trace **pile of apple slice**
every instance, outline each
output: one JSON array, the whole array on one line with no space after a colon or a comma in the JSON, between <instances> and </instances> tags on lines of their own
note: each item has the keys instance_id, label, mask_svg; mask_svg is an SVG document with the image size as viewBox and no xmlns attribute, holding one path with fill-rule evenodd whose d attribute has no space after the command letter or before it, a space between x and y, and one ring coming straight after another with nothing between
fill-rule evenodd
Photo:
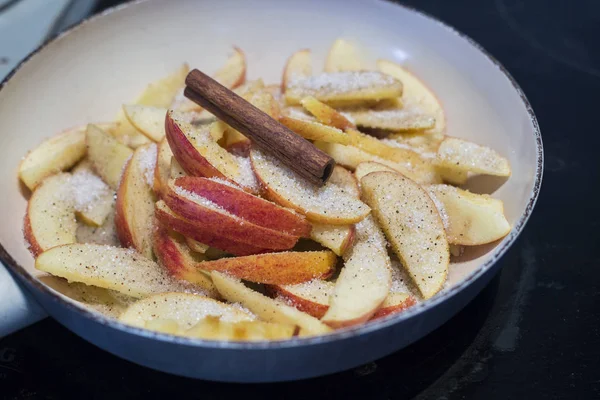
<instances>
[{"instance_id":1,"label":"pile of apple slice","mask_svg":"<svg viewBox=\"0 0 600 400\"><path fill-rule=\"evenodd\" d=\"M339 38L331 47L323 74L313 75L310 49L298 51L286 62L281 84L266 86L262 80L246 81L246 58L238 47L214 77L256 107L328 153L338 162L327 184L319 188L296 174L273 156L255 147L250 139L180 95L189 66L185 65L148 86L134 103L122 105L115 122L74 128L45 141L22 160L18 177L32 191L25 218L24 234L40 270L52 275L54 289L97 310L103 299L118 306L120 320L136 327L187 337L224 340L282 340L297 336L318 335L399 313L438 293L444 286L450 265L450 246L472 246L495 242L511 231L500 200L452 186L463 184L473 175L510 176L509 161L488 147L447 136L444 112L435 95L404 67L382 60L370 71L356 45ZM94 296L86 295L86 286L94 287Z\"/></svg>"}]
</instances>

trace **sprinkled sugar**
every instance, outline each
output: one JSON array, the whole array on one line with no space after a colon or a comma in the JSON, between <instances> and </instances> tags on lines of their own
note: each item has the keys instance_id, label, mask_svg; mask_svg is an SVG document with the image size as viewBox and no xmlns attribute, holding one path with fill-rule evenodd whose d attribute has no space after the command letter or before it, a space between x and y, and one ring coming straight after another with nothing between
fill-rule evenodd
<instances>
[{"instance_id":1,"label":"sprinkled sugar","mask_svg":"<svg viewBox=\"0 0 600 400\"><path fill-rule=\"evenodd\" d=\"M364 127L391 130L412 130L416 129L420 130L433 128L435 125L435 118L422 112L419 108L413 107L385 110L370 110L350 112L349 115L351 115L356 125Z\"/></svg>"},{"instance_id":2,"label":"sprinkled sugar","mask_svg":"<svg viewBox=\"0 0 600 400\"><path fill-rule=\"evenodd\" d=\"M152 144L142 151L141 149L142 153L139 158L140 166L144 174L147 184L152 187L154 179L154 170L156 165L157 157L157 144Z\"/></svg>"},{"instance_id":3,"label":"sprinkled sugar","mask_svg":"<svg viewBox=\"0 0 600 400\"><path fill-rule=\"evenodd\" d=\"M222 207L211 201L197 194L182 188L178 186L174 186L175 193L179 195L189 199L202 206L215 210L226 212Z\"/></svg>"},{"instance_id":4,"label":"sprinkled sugar","mask_svg":"<svg viewBox=\"0 0 600 400\"><path fill-rule=\"evenodd\" d=\"M257 179L252 168L251 162L249 157L234 156L239 166L239 175L236 179L236 182L245 187L248 188L254 192L259 192L259 184Z\"/></svg>"},{"instance_id":5,"label":"sprinkled sugar","mask_svg":"<svg viewBox=\"0 0 600 400\"><path fill-rule=\"evenodd\" d=\"M428 189L428 193L430 197L434 203L442 220L445 230L448 231L449 229L449 217L442 202L437 198L434 191L430 189Z\"/></svg>"},{"instance_id":6,"label":"sprinkled sugar","mask_svg":"<svg viewBox=\"0 0 600 400\"><path fill-rule=\"evenodd\" d=\"M319 91L334 92L338 93L351 92L367 89L379 86L386 86L398 83L393 77L379 72L371 71L343 71L345 72L328 73L302 78L292 80L289 88L300 88L308 94Z\"/></svg>"},{"instance_id":7,"label":"sprinkled sugar","mask_svg":"<svg viewBox=\"0 0 600 400\"><path fill-rule=\"evenodd\" d=\"M305 214L316 214L334 219L339 218L345 218L349 215L364 215L368 213L369 209L367 205L345 192L338 186L328 182L324 186L319 187L306 180L284 165L279 160L254 148L251 153L252 162L258 174L268 187L287 202L290 207L295 206L297 210Z\"/></svg>"},{"instance_id":8,"label":"sprinkled sugar","mask_svg":"<svg viewBox=\"0 0 600 400\"><path fill-rule=\"evenodd\" d=\"M88 170L80 170L73 174L69 180L69 184L68 193L64 193L65 197L64 200L73 202L76 211L88 211L93 207L95 202L103 196L110 195L112 192L110 188L97 176Z\"/></svg>"}]
</instances>

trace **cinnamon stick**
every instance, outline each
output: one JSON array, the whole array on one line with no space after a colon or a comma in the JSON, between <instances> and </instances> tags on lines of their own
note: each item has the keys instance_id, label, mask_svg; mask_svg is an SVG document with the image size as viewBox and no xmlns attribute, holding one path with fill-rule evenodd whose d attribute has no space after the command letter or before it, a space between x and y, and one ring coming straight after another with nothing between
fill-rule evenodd
<instances>
[{"instance_id":1,"label":"cinnamon stick","mask_svg":"<svg viewBox=\"0 0 600 400\"><path fill-rule=\"evenodd\" d=\"M311 182L320 186L324 184L332 173L335 162L331 157L274 119L197 69L193 69L187 76L184 95L210 112L220 119L252 140L259 148L271 154L297 173Z\"/></svg>"}]
</instances>

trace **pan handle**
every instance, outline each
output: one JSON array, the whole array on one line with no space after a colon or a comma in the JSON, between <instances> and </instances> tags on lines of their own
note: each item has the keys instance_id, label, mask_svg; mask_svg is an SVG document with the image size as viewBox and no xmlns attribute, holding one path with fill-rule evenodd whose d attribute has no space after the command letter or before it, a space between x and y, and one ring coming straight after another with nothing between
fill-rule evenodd
<instances>
[{"instance_id":1,"label":"pan handle","mask_svg":"<svg viewBox=\"0 0 600 400\"><path fill-rule=\"evenodd\" d=\"M16 278L10 274L4 266L0 263L0 338L38 321L47 316L45 312L39 305L33 297L21 283L17 282Z\"/></svg>"}]
</instances>

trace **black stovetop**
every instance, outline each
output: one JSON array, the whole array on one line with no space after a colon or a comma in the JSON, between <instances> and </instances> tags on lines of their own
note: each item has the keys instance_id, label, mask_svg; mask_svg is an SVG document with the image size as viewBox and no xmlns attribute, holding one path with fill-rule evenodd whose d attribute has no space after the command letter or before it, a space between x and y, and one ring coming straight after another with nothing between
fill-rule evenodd
<instances>
[{"instance_id":1,"label":"black stovetop","mask_svg":"<svg viewBox=\"0 0 600 400\"><path fill-rule=\"evenodd\" d=\"M394 399L416 398L429 399L493 399L600 398L600 254L598 248L600 168L598 161L600 138L596 114L600 100L600 1L536 0L449 1L445 0L414 0L405 2L437 17L472 37L503 63L520 84L530 100L539 120L544 141L546 164L540 199L527 228L503 260L503 270L473 302L441 328L408 348L360 368L325 377L300 382L264 385L243 385L212 383L177 377L143 368L106 353L79 338L52 320L47 319L0 341L0 396L12 399L110 398L115 400L152 397L214 399L247 398L326 399L339 398ZM104 0L102 7L117 2Z\"/></svg>"}]
</instances>

